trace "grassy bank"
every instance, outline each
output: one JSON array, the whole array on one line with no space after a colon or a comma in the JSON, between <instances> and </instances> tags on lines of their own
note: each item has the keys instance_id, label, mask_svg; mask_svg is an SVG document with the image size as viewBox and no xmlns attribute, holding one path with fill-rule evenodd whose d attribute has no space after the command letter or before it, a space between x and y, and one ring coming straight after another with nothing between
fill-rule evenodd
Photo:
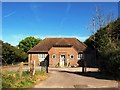
<instances>
[{"instance_id":1,"label":"grassy bank","mask_svg":"<svg viewBox=\"0 0 120 90\"><path fill-rule=\"evenodd\" d=\"M20 79L19 70L18 72L10 71L2 71L2 88L30 88L31 87L38 82L44 80L48 77L48 74L46 72L42 71L36 71L35 75L33 76L31 76L29 71L25 71L22 73L22 77Z\"/></svg>"}]
</instances>

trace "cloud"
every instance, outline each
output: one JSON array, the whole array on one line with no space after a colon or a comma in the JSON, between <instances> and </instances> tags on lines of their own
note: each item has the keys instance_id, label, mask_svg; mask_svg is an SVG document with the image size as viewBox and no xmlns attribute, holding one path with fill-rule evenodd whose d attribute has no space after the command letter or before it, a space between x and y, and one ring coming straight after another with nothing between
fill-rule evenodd
<instances>
[{"instance_id":1,"label":"cloud","mask_svg":"<svg viewBox=\"0 0 120 90\"><path fill-rule=\"evenodd\" d=\"M16 12L12 12L8 14L2 17L6 18L14 14Z\"/></svg>"}]
</instances>

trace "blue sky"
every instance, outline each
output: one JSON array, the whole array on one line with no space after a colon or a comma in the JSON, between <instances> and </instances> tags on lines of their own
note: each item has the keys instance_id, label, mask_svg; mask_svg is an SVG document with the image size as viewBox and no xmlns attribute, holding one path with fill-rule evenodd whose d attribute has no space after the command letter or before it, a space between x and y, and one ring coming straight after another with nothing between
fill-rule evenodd
<instances>
[{"instance_id":1,"label":"blue sky","mask_svg":"<svg viewBox=\"0 0 120 90\"><path fill-rule=\"evenodd\" d=\"M44 39L46 37L75 37L83 41L91 35L91 33L87 28L90 24L91 19L95 13L95 7L98 6L102 7L102 8L104 15L106 15L110 12L113 12L114 14L114 18L117 18L118 16L118 3L112 2L113 3L107 2L100 3L88 2L64 2L21 2L8 2L2 4L2 40L9 43L13 45L17 45L19 42L21 40L28 36L35 36L35 37Z\"/></svg>"}]
</instances>

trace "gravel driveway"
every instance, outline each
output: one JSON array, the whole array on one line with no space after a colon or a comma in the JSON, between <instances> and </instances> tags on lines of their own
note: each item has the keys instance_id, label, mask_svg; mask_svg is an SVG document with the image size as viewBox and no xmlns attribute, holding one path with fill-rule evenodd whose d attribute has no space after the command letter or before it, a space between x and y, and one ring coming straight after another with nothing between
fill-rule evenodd
<instances>
[{"instance_id":1,"label":"gravel driveway","mask_svg":"<svg viewBox=\"0 0 120 90\"><path fill-rule=\"evenodd\" d=\"M44 81L39 83L40 84L35 85L34 88L112 88L110 87L115 88L119 87L118 86L118 82L114 80L108 79L103 79L105 78L99 79L98 77L94 77L98 75L96 73L89 73L85 75L80 72L81 68L49 68L49 72L50 74L49 78ZM96 69L90 69L94 71L91 72L95 72ZM97 75L94 76L94 74L95 74ZM93 76L91 75L93 74Z\"/></svg>"}]
</instances>

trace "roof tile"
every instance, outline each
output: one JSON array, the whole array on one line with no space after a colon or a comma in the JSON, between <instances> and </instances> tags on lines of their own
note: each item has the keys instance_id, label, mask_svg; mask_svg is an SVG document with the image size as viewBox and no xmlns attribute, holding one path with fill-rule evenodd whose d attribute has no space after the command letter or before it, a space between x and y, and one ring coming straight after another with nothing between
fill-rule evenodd
<instances>
[{"instance_id":1,"label":"roof tile","mask_svg":"<svg viewBox=\"0 0 120 90\"><path fill-rule=\"evenodd\" d=\"M54 46L59 46L57 47L62 46L66 47L69 46L73 46L74 47L76 51L81 52L79 51L84 51L85 50L87 46L83 43L78 40L79 39L73 38L46 38L43 40L35 46L28 51L28 53L37 52L47 52Z\"/></svg>"}]
</instances>

